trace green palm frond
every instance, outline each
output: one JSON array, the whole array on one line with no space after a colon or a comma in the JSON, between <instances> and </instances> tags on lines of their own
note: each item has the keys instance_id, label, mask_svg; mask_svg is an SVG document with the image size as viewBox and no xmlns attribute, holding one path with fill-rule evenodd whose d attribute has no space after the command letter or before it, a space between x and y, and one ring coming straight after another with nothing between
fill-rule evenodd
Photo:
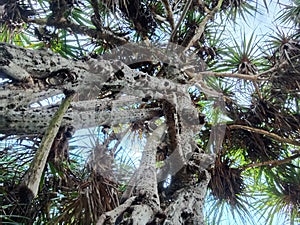
<instances>
[{"instance_id":1,"label":"green palm frond","mask_svg":"<svg viewBox=\"0 0 300 225\"><path fill-rule=\"evenodd\" d=\"M297 104L298 95L297 97L292 89L299 89L297 83L299 80L299 69L300 65L299 62L300 50L299 37L297 33L284 32L278 29L276 33L270 37L267 50L269 54L266 57L269 62L272 66L279 66L285 64L289 65L283 70L278 70L273 72L272 77L269 83L269 87L273 87L269 89L269 97L277 106L281 108L280 103L285 102L285 104L292 106L284 109L287 113L297 117L297 113L292 113L293 109L297 108ZM294 101L294 104L289 104Z\"/></svg>"},{"instance_id":2,"label":"green palm frond","mask_svg":"<svg viewBox=\"0 0 300 225\"><path fill-rule=\"evenodd\" d=\"M223 224L230 224L230 220L240 221L244 223L249 222L252 224L255 224L252 219L251 212L252 207L245 191L245 186L244 179L242 176L242 170L234 167L234 161L226 156L220 154L217 158L215 166L213 169L212 176L211 180L209 184L209 190L208 202L209 208L207 212L209 216L211 224L221 224L221 221L224 220Z\"/></svg>"},{"instance_id":3,"label":"green palm frond","mask_svg":"<svg viewBox=\"0 0 300 225\"><path fill-rule=\"evenodd\" d=\"M0 215L0 219L1 223L6 224L18 224L23 223L28 224L32 223L37 211L32 211L34 205L28 205L21 201L26 200L26 195L19 186L23 176L25 172L28 168L33 158L38 142L35 138L25 137L19 137L15 136L0 142L0 184L0 196L1 200Z\"/></svg>"},{"instance_id":4,"label":"green palm frond","mask_svg":"<svg viewBox=\"0 0 300 225\"><path fill-rule=\"evenodd\" d=\"M298 0L291 0L292 4L290 5L281 4L284 8L281 12L281 13L277 18L277 20L283 23L284 23L288 24L292 22L294 25L299 27L300 23L300 16L299 18L300 12L300 1Z\"/></svg>"},{"instance_id":5,"label":"green palm frond","mask_svg":"<svg viewBox=\"0 0 300 225\"><path fill-rule=\"evenodd\" d=\"M5 42L13 44L20 46L26 47L27 46L31 43L30 38L27 32L26 31L26 25L22 25L15 27L11 27L7 24L2 24L0 27L1 32L0 33L0 42Z\"/></svg>"},{"instance_id":6,"label":"green palm frond","mask_svg":"<svg viewBox=\"0 0 300 225\"><path fill-rule=\"evenodd\" d=\"M246 74L253 74L257 73L259 67L264 65L262 61L260 50L257 45L259 41L253 31L248 40L245 32L242 36L241 43L239 43L233 36L231 39L233 45L227 45L219 52L222 57L222 61L216 65L215 71L220 72L236 72Z\"/></svg>"},{"instance_id":7,"label":"green palm frond","mask_svg":"<svg viewBox=\"0 0 300 225\"><path fill-rule=\"evenodd\" d=\"M259 191L255 194L258 200L253 204L262 214L266 219L268 224L274 224L275 216L281 215L286 221L290 221L290 224L297 224L300 219L300 177L299 160L295 160L293 164L289 164L280 166L273 169L273 173L268 172L261 181L255 187Z\"/></svg>"},{"instance_id":8,"label":"green palm frond","mask_svg":"<svg viewBox=\"0 0 300 225\"><path fill-rule=\"evenodd\" d=\"M209 26L207 26L205 30L206 42L203 44L213 51L209 54L207 54L207 58L208 58L206 61L208 68L212 67L221 60L221 57L219 51L224 47L226 40L223 36L225 30L225 26L221 24L209 24Z\"/></svg>"},{"instance_id":9,"label":"green palm frond","mask_svg":"<svg viewBox=\"0 0 300 225\"><path fill-rule=\"evenodd\" d=\"M204 77L205 80L208 85L209 86L215 90L221 92L225 95L227 96L231 96L235 90L234 91L235 86L232 82L228 81L227 83L226 79L224 79L216 77Z\"/></svg>"},{"instance_id":10,"label":"green palm frond","mask_svg":"<svg viewBox=\"0 0 300 225\"><path fill-rule=\"evenodd\" d=\"M69 16L70 20L75 22L80 25L84 26L91 26L93 25L91 21L90 16L86 16L92 14L92 9L86 7L84 12L79 8L75 7L71 12Z\"/></svg>"},{"instance_id":11,"label":"green palm frond","mask_svg":"<svg viewBox=\"0 0 300 225\"><path fill-rule=\"evenodd\" d=\"M281 63L284 61L286 61L295 67L296 67L298 63L298 59L300 54L300 50L299 37L297 33L285 33L285 32L278 29L275 35L271 35L270 37L269 46L269 50L274 53L273 54L270 58L271 61L272 59L272 63Z\"/></svg>"},{"instance_id":12,"label":"green palm frond","mask_svg":"<svg viewBox=\"0 0 300 225\"><path fill-rule=\"evenodd\" d=\"M234 209L226 200L222 200L214 198L211 194L210 196L210 191L208 191L208 193L206 201L206 212L205 210L207 223L209 225L217 225L221 224L228 225L232 224L233 221L238 224L253 224L257 225L257 222L254 222L254 220L252 216L252 206L250 202L251 201L248 201L246 197L240 197L239 199L239 203L235 205Z\"/></svg>"},{"instance_id":13,"label":"green palm frond","mask_svg":"<svg viewBox=\"0 0 300 225\"><path fill-rule=\"evenodd\" d=\"M246 23L249 16L253 16L257 13L260 13L258 9L258 3L255 1L232 0L231 0L224 0L222 4L221 9L224 12L225 16L225 21L229 21L230 20L234 22L235 22L238 17L241 17ZM212 2L216 2L218 1L214 1Z\"/></svg>"}]
</instances>

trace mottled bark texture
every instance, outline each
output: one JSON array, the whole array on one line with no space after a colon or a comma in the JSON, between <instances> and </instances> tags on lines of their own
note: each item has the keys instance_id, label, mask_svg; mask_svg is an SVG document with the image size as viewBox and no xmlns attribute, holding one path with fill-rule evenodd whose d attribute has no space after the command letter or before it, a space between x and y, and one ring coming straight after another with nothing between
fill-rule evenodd
<instances>
[{"instance_id":1,"label":"mottled bark texture","mask_svg":"<svg viewBox=\"0 0 300 225\"><path fill-rule=\"evenodd\" d=\"M131 179L128 185L126 192L124 193L122 201L123 201L127 200L125 203L126 207L121 206L107 213L103 214L97 223L98 225L107 224L116 224L117 221L121 221L125 223L132 224L157 224L161 221L163 213L160 208L160 203L157 186L156 169L156 150L160 143L162 136L165 131L165 125L161 125L161 126L154 130L154 132L149 135L142 157L140 166L134 174ZM131 195L137 198L130 198Z\"/></svg>"},{"instance_id":2,"label":"mottled bark texture","mask_svg":"<svg viewBox=\"0 0 300 225\"><path fill-rule=\"evenodd\" d=\"M175 66L170 70L165 71L166 75L161 77L155 77L133 69L122 62L120 57L114 58L113 54L105 59L68 60L45 49L33 51L6 44L0 43L0 77L10 79L0 87L0 132L7 134L42 134L46 135L50 128L49 124L58 108L57 104L49 105L42 101L57 95L74 92L73 102L61 119L61 125L70 125L77 129L92 127L103 125L111 126L117 124L147 120L151 122L163 115L166 123L150 132L140 166L132 178L122 204L114 210L106 213L99 219L98 224L154 224L158 223L173 224L203 224L203 216L202 211L205 193L209 177L205 169L214 163L215 157L197 150L194 137L201 128L199 124L199 115L190 98L188 91L190 84L184 81L185 77L183 72ZM48 153L44 152L39 160L35 160L28 174L37 174L41 176ZM156 152L168 146L164 163L157 173L156 164ZM157 183L164 181L169 176L173 177L169 190L157 190ZM158 101L155 106L138 108L135 106L144 104L149 99ZM196 183L191 176L196 173L201 174ZM148 58L147 51L143 50L144 57ZM35 196L36 187L32 191ZM180 60L174 56L172 59Z\"/></svg>"},{"instance_id":3,"label":"mottled bark texture","mask_svg":"<svg viewBox=\"0 0 300 225\"><path fill-rule=\"evenodd\" d=\"M27 198L29 202L31 201L31 197L33 198L37 196L41 179L47 160L51 147L56 136L59 130L63 116L67 110L73 98L74 94L69 94L62 102L56 113L54 115L49 124L48 128L43 137L39 147L36 152L33 160L23 179L21 185L24 189L27 188L30 193Z\"/></svg>"}]
</instances>

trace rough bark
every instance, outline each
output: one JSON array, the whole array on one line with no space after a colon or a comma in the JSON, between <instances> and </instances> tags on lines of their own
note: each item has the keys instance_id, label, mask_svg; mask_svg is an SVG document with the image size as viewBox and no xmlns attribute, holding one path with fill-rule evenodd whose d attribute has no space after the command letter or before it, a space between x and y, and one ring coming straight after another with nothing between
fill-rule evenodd
<instances>
[{"instance_id":1,"label":"rough bark","mask_svg":"<svg viewBox=\"0 0 300 225\"><path fill-rule=\"evenodd\" d=\"M84 107L92 102L72 102L70 109L63 115L62 125L69 125L74 126L75 130L94 127L100 125L106 125L111 126L133 122L139 120L148 120L154 117L158 117L162 115L161 108L142 109L118 110L115 108L108 110L99 111L95 110L99 101L95 102L93 108ZM32 108L26 109L26 113L23 111L14 111L12 110L0 111L0 132L7 134L43 134L47 128L50 121L59 106L56 105L54 106L39 108ZM111 104L107 104L109 109Z\"/></svg>"},{"instance_id":2,"label":"rough bark","mask_svg":"<svg viewBox=\"0 0 300 225\"><path fill-rule=\"evenodd\" d=\"M156 170L156 151L159 144L162 136L165 131L165 125L161 125L148 137L141 161L141 165L132 177L125 194L126 202L122 205L112 211L106 213L102 215L96 225L109 224L115 224L116 221L124 223L128 223L136 225L155 223L156 225L160 218L161 213L162 215L157 187ZM123 215L127 212L126 216Z\"/></svg>"},{"instance_id":3,"label":"rough bark","mask_svg":"<svg viewBox=\"0 0 300 225\"><path fill-rule=\"evenodd\" d=\"M28 93L20 93L17 95L18 99L21 104L26 104L50 97L58 92L62 93L62 90L76 91L77 95L77 98L82 100L89 99L96 97L97 91L92 90L99 90L104 82L116 71L116 63L105 60L100 61L91 59L88 61L75 61L66 59L45 49L35 51L3 43L0 43L0 73L2 78L8 78L16 81L11 85L5 85L0 91L1 99L6 99L8 95L7 90L29 91L33 96Z\"/></svg>"},{"instance_id":4,"label":"rough bark","mask_svg":"<svg viewBox=\"0 0 300 225\"><path fill-rule=\"evenodd\" d=\"M192 161L194 166L203 171L214 162L214 155L199 153L197 158L194 153L196 148L194 137L200 129L198 112L192 103L188 91L190 84L182 84L177 82L176 75L174 79L165 79L149 75L135 70L118 60L110 59L91 59L84 61L74 61L65 59L46 50L34 51L0 43L0 76L11 79L13 83L8 83L0 87L0 132L10 134L25 133L23 134L44 133L58 106L43 106L41 101L66 91L72 91L76 93L70 109L62 117L62 125L71 125L77 129L101 125L107 125L148 120L163 115L166 119L167 137L162 140L168 141L168 158L157 177L155 163L156 147L162 142L161 138L164 128L158 128L148 137L147 144L140 167L133 178L126 200L121 206L105 214L99 219L98 224L121 222L125 218L134 224L146 224L151 222L155 223L169 214L169 224L184 224L184 207L187 208L187 213L194 224L201 224L203 220L201 212L191 214L192 208L202 211L203 198L209 178L199 182L203 186L187 187L191 184L189 179L184 181L185 188L177 187L176 201L170 205L164 214L161 210L156 183L166 179L167 175L171 175L176 179L183 175L177 171L189 167ZM144 99L158 100L161 104L151 108L137 108L132 106L143 103ZM221 97L215 92L208 92L209 96ZM38 158L44 162L47 153ZM96 99L99 95L104 96L103 100ZM169 105L172 110L168 110L164 105ZM191 198L187 202L182 202L185 198ZM37 103L37 107L32 107L32 103ZM130 214L123 218L125 212ZM39 171L44 167L40 166ZM202 85L198 85L201 90ZM199 204L195 203L199 200Z\"/></svg>"},{"instance_id":5,"label":"rough bark","mask_svg":"<svg viewBox=\"0 0 300 225\"><path fill-rule=\"evenodd\" d=\"M53 142L57 134L60 127L63 116L67 110L75 94L71 94L66 97L51 120L48 128L43 138L31 164L24 177L21 185L23 189L29 189L24 193L28 196L22 199L28 199L28 202L24 202L26 203L32 202L30 201L37 196L41 179L47 160ZM19 194L24 194L23 192Z\"/></svg>"},{"instance_id":6,"label":"rough bark","mask_svg":"<svg viewBox=\"0 0 300 225\"><path fill-rule=\"evenodd\" d=\"M207 177L203 180L202 180L200 184L196 186L186 187L181 189L177 191L174 197L174 201L169 205L165 212L167 216L166 220L164 221L164 225L177 225L184 224L203 225L205 224L204 219L203 210L207 188L207 186L210 180L210 176L207 172Z\"/></svg>"}]
</instances>

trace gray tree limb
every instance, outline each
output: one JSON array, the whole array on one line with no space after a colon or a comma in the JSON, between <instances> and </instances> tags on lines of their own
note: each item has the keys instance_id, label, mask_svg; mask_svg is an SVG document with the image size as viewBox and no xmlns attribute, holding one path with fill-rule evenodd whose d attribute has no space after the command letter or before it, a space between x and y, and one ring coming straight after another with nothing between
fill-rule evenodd
<instances>
[{"instance_id":1,"label":"gray tree limb","mask_svg":"<svg viewBox=\"0 0 300 225\"><path fill-rule=\"evenodd\" d=\"M186 224L201 225L205 225L203 211L207 187L210 180L210 175L206 170L206 179L202 180L199 185L181 189L176 192L176 200L171 203L165 211L168 216L164 222L164 225L172 225L176 224L177 225Z\"/></svg>"},{"instance_id":2,"label":"gray tree limb","mask_svg":"<svg viewBox=\"0 0 300 225\"><path fill-rule=\"evenodd\" d=\"M60 106L51 120L48 127L46 132L36 153L32 162L31 163L29 168L25 174L21 185L25 185L32 195L27 197L30 203L32 197L33 199L38 193L40 183L43 171L46 164L49 153L53 142L61 125L62 119L64 114L67 110L75 94L71 94L64 99Z\"/></svg>"},{"instance_id":3,"label":"gray tree limb","mask_svg":"<svg viewBox=\"0 0 300 225\"><path fill-rule=\"evenodd\" d=\"M131 224L138 225L145 225L150 223L156 220L155 216L160 212L160 205L157 187L156 172L156 152L157 148L160 143L161 137L165 131L166 127L165 125L162 125L155 129L153 133L149 135L142 157L140 166L132 178L128 185L130 189L129 194L133 193L133 197L129 196L127 200L121 205L117 208L113 210L102 215L98 221L96 225L107 224L115 224L118 218L123 222L130 221ZM131 207L132 208L130 216L123 217L123 213Z\"/></svg>"}]
</instances>

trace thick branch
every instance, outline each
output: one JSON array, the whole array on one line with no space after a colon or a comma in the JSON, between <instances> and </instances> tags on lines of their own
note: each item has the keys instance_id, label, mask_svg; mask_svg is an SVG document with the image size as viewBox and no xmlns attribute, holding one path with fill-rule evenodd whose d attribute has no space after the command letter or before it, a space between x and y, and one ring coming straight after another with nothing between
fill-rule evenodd
<instances>
[{"instance_id":1,"label":"thick branch","mask_svg":"<svg viewBox=\"0 0 300 225\"><path fill-rule=\"evenodd\" d=\"M200 129L198 112L192 103L188 91L189 86L180 84L169 80L150 76L147 74L133 70L125 64L119 61L107 60L99 60L91 59L85 63L69 61L46 51L32 51L3 44L2 49L4 53L12 53L6 64L8 65L12 62L18 62L23 71L27 71L30 75L34 74L34 78L39 80L57 78L63 72L68 74L63 76L62 84L52 85L52 89L67 90L73 90L82 97L77 100L81 101L84 99L95 99L98 95L101 88L105 85L106 91L111 89L121 93L119 95L134 96L142 99L146 97L152 99L168 101L175 109L175 120L176 127L172 127L176 130L175 135L178 142L170 151L175 151L178 159L177 162L181 161L182 165L187 164L187 157L194 149L193 137ZM75 123L74 126L79 122L81 126L92 125L100 125L98 119L103 124L124 121L124 119L130 119L139 120L145 117L145 115L130 109L126 113L125 110L113 111L116 108L108 109L99 109L99 114L92 111L73 112L69 111L65 116L66 123ZM48 123L47 119L51 118L52 112L50 108L45 112L43 108L35 109L30 109L26 104L24 113L18 107L11 105L8 111L4 106L2 109L2 119L1 123L6 125L7 128L16 128L16 126L24 126L19 128L25 130L31 127L34 121L35 128L39 128L39 132ZM116 77L116 70L122 71L122 77ZM173 164L172 173L177 173L177 166ZM43 88L33 87L31 89L43 90L49 88L47 86ZM45 116L46 119L41 120L41 115ZM45 94L44 99L50 98ZM206 93L206 88L202 90ZM23 98L18 100L23 102ZM180 134L180 130L185 131ZM36 115L38 111L40 115ZM67 78L66 82L63 81Z\"/></svg>"},{"instance_id":2,"label":"thick branch","mask_svg":"<svg viewBox=\"0 0 300 225\"><path fill-rule=\"evenodd\" d=\"M32 192L32 196L28 197L28 200L31 200L30 197L36 197L39 189L39 186L42 174L53 142L61 125L62 120L64 115L71 103L74 94L70 94L70 95L66 97L63 101L55 114L51 120L48 128L44 136L32 162L22 181L22 185L24 185Z\"/></svg>"},{"instance_id":3,"label":"thick branch","mask_svg":"<svg viewBox=\"0 0 300 225\"><path fill-rule=\"evenodd\" d=\"M230 125L229 128L232 129L241 129L246 130L248 131L257 133L268 136L269 137L281 142L290 144L298 146L300 146L300 143L297 141L282 137L276 134L260 129L247 126L241 125Z\"/></svg>"},{"instance_id":4,"label":"thick branch","mask_svg":"<svg viewBox=\"0 0 300 225\"><path fill-rule=\"evenodd\" d=\"M72 90L76 92L80 99L95 98L99 94L99 90L110 75L116 72L114 61L102 60L97 60L91 59L85 62L79 61L68 60L58 55L46 50L37 50L35 51L18 47L0 42L0 73L7 78L13 79L15 81L19 82L19 86L15 87L6 86L1 91L5 92L2 96L11 96L6 93L8 88L12 92L18 92L17 89L22 93L26 87L26 90L38 93L42 91L46 91L50 89L65 90ZM26 102L23 98L18 101L21 102ZM44 99L51 97L45 93L46 95ZM24 79L34 81L30 82L24 81ZM23 92L23 96L28 95ZM18 68L14 66L18 64ZM22 90L22 85L24 86Z\"/></svg>"},{"instance_id":5,"label":"thick branch","mask_svg":"<svg viewBox=\"0 0 300 225\"><path fill-rule=\"evenodd\" d=\"M179 225L188 224L201 225L205 224L204 220L203 209L207 190L207 186L210 180L210 174L205 170L206 175L206 179L202 180L198 186L194 187L192 186L188 188L184 188L177 191L175 200L169 205L165 212L168 216L163 225L170 225L174 224Z\"/></svg>"},{"instance_id":6,"label":"thick branch","mask_svg":"<svg viewBox=\"0 0 300 225\"><path fill-rule=\"evenodd\" d=\"M72 125L76 130L80 129L89 128L101 125L113 126L119 124L124 124L140 120L148 120L154 117L158 117L162 115L161 108L141 109L119 110L116 109L112 110L95 111L98 101L93 101L89 102L85 101L84 102L72 103L72 109L65 113L62 122L63 125ZM11 134L40 134L45 132L50 121L58 107L56 106L51 106L51 107L27 109L25 115L23 111L19 111L9 110L0 112L0 133ZM95 105L92 107L93 102Z\"/></svg>"},{"instance_id":7,"label":"thick branch","mask_svg":"<svg viewBox=\"0 0 300 225\"><path fill-rule=\"evenodd\" d=\"M35 50L35 51L12 45L5 43L0 43L0 71L7 75L7 79L8 78L19 81L23 81L29 77L40 78L40 79L45 78L51 73L60 69L66 68L70 67L71 68L75 67L75 69L88 69L82 62L77 62L70 60L68 60L50 51L45 50L47 49ZM25 76L20 74L26 74ZM17 73L14 72L17 70Z\"/></svg>"},{"instance_id":8,"label":"thick branch","mask_svg":"<svg viewBox=\"0 0 300 225\"><path fill-rule=\"evenodd\" d=\"M157 213L160 212L160 206L157 188L156 171L155 163L156 161L156 151L166 127L165 125L161 125L161 126L154 130L154 132L148 137L141 161L141 164L129 183L126 191L128 199L123 203L128 207L126 208L132 207L132 211L130 216L128 219L128 215L122 219L122 213L126 210L122 204L117 208L101 216L97 224L115 224L117 219L118 218L122 220L122 223L125 223L129 221L133 224L149 224L154 221ZM141 198L141 203L135 205L130 196L132 194L138 197L134 198L136 199Z\"/></svg>"},{"instance_id":9,"label":"thick branch","mask_svg":"<svg viewBox=\"0 0 300 225\"><path fill-rule=\"evenodd\" d=\"M64 21L58 21L52 20L54 21L49 21L46 19L29 19L29 22L34 23L41 25L45 25L54 26L57 28L65 29L70 28L74 33L86 35L93 38L102 39L106 41L108 43L119 46L128 43L128 40L122 37L120 37L116 35L112 32L103 28L101 30L90 28L86 26L78 25L74 23L68 21L62 20Z\"/></svg>"},{"instance_id":10,"label":"thick branch","mask_svg":"<svg viewBox=\"0 0 300 225\"><path fill-rule=\"evenodd\" d=\"M132 197L118 207L111 211L105 213L100 216L99 220L98 220L96 225L99 225L108 224L107 218L110 218L110 221L116 221L120 215L122 215L133 203L136 199L137 197L135 196L133 197Z\"/></svg>"}]
</instances>

